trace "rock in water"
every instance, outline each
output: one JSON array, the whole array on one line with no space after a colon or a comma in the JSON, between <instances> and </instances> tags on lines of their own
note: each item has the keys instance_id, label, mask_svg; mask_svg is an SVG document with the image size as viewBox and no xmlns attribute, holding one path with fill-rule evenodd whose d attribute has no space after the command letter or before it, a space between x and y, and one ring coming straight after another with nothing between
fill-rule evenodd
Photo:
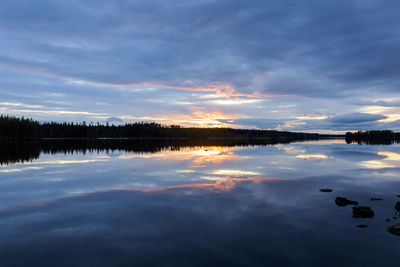
<instances>
[{"instance_id":1,"label":"rock in water","mask_svg":"<svg viewBox=\"0 0 400 267\"><path fill-rule=\"evenodd\" d=\"M392 234L400 236L400 223L397 223L387 228L387 231Z\"/></svg>"},{"instance_id":2,"label":"rock in water","mask_svg":"<svg viewBox=\"0 0 400 267\"><path fill-rule=\"evenodd\" d=\"M356 218L372 218L374 217L374 213L372 209L370 207L360 206L357 206L353 207L353 217Z\"/></svg>"},{"instance_id":3,"label":"rock in water","mask_svg":"<svg viewBox=\"0 0 400 267\"><path fill-rule=\"evenodd\" d=\"M384 199L380 198L371 198L371 201L381 201Z\"/></svg>"},{"instance_id":4,"label":"rock in water","mask_svg":"<svg viewBox=\"0 0 400 267\"><path fill-rule=\"evenodd\" d=\"M327 188L323 188L318 191L322 192L331 192L334 190Z\"/></svg>"},{"instance_id":5,"label":"rock in water","mask_svg":"<svg viewBox=\"0 0 400 267\"><path fill-rule=\"evenodd\" d=\"M361 224L357 225L355 225L359 228L365 228L369 227L369 225Z\"/></svg>"},{"instance_id":6,"label":"rock in water","mask_svg":"<svg viewBox=\"0 0 400 267\"><path fill-rule=\"evenodd\" d=\"M356 201L353 201L343 197L337 197L335 200L336 205L339 206L356 205L360 204Z\"/></svg>"},{"instance_id":7,"label":"rock in water","mask_svg":"<svg viewBox=\"0 0 400 267\"><path fill-rule=\"evenodd\" d=\"M400 201L398 201L395 206L396 211L399 212L400 212Z\"/></svg>"}]
</instances>

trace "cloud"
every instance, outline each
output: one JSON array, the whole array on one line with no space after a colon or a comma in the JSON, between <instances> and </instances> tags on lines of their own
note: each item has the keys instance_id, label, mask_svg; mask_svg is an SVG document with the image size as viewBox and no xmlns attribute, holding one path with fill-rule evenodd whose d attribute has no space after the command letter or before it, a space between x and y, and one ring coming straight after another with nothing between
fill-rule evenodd
<instances>
[{"instance_id":1,"label":"cloud","mask_svg":"<svg viewBox=\"0 0 400 267\"><path fill-rule=\"evenodd\" d=\"M120 1L113 3L106 1L57 1L39 0L34 3L24 2L3 4L0 14L1 29L10 36L3 40L1 62L56 74L61 76L114 84L150 82L185 88L188 80L194 89L215 81L232 85L239 93L251 93L255 92L315 96L338 96L349 94L348 84L354 85L355 90L369 88L371 84L379 86L381 90L395 90L394 84L399 70L398 56L399 39L395 37L399 26L396 10L400 4L394 1L382 3L367 1L360 6L355 0L344 3L299 2L287 1L277 3L273 1L189 1L185 4L174 1ZM18 52L10 56L10 48Z\"/></svg>"},{"instance_id":2,"label":"cloud","mask_svg":"<svg viewBox=\"0 0 400 267\"><path fill-rule=\"evenodd\" d=\"M329 120L333 123L343 124L362 123L378 121L387 118L387 116L382 115L378 114L360 113L348 113L350 114L345 114L333 117Z\"/></svg>"},{"instance_id":3,"label":"cloud","mask_svg":"<svg viewBox=\"0 0 400 267\"><path fill-rule=\"evenodd\" d=\"M109 117L108 119L107 117L107 122L123 122L123 120L117 117Z\"/></svg>"},{"instance_id":4,"label":"cloud","mask_svg":"<svg viewBox=\"0 0 400 267\"><path fill-rule=\"evenodd\" d=\"M390 107L396 107L396 108L400 107L400 102L398 101L386 101L383 100L379 101L358 101L357 103L353 103L358 105L373 106Z\"/></svg>"},{"instance_id":5,"label":"cloud","mask_svg":"<svg viewBox=\"0 0 400 267\"><path fill-rule=\"evenodd\" d=\"M332 124L352 124L352 119L335 118L331 121L307 120L303 115L351 113L366 112L359 107L380 106L399 109L398 74L400 70L400 46L398 13L400 2L392 0L382 1L365 0L361 3L357 0L323 2L318 0L300 1L191 0L187 1L161 0L148 1L126 0L117 1L93 0L84 1L74 0L39 0L34 1L6 1L0 10L0 95L3 102L23 103L29 106L42 106L55 111L54 117L63 110L81 111L90 114L107 114L103 121L109 116L155 117L161 114L189 114L192 108L212 108L218 106L220 113L243 114L241 124L264 128L274 128L303 120L306 124L296 124L295 129L322 128ZM372 128L378 119L355 117L357 124L368 123ZM207 101L201 96L216 95L222 98ZM61 120L76 119L70 114L63 113ZM31 113L39 119L47 119L43 113ZM281 104L297 106L284 109L280 108ZM398 110L391 110L392 114L399 114Z\"/></svg>"},{"instance_id":6,"label":"cloud","mask_svg":"<svg viewBox=\"0 0 400 267\"><path fill-rule=\"evenodd\" d=\"M286 124L286 120L271 119L253 118L247 118L242 119L224 120L219 120L222 122L226 123L230 123L233 125L239 125L243 127L244 128L249 128L270 129L275 129L282 125Z\"/></svg>"}]
</instances>

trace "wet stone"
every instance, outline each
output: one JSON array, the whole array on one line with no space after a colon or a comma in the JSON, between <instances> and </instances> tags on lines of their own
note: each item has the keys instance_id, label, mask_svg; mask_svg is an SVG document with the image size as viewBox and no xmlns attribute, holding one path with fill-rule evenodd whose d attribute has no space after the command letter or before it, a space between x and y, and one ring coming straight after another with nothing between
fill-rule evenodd
<instances>
[{"instance_id":1,"label":"wet stone","mask_svg":"<svg viewBox=\"0 0 400 267\"><path fill-rule=\"evenodd\" d=\"M360 206L357 206L353 207L353 217L356 218L372 218L374 217L374 213L372 209L370 207Z\"/></svg>"},{"instance_id":2,"label":"wet stone","mask_svg":"<svg viewBox=\"0 0 400 267\"><path fill-rule=\"evenodd\" d=\"M400 201L398 201L395 206L396 211L399 212L400 212Z\"/></svg>"},{"instance_id":3,"label":"wet stone","mask_svg":"<svg viewBox=\"0 0 400 267\"><path fill-rule=\"evenodd\" d=\"M400 236L400 223L397 223L387 228L387 231L392 234Z\"/></svg>"},{"instance_id":4,"label":"wet stone","mask_svg":"<svg viewBox=\"0 0 400 267\"><path fill-rule=\"evenodd\" d=\"M323 188L318 191L322 192L331 192L334 190L327 188Z\"/></svg>"},{"instance_id":5,"label":"wet stone","mask_svg":"<svg viewBox=\"0 0 400 267\"><path fill-rule=\"evenodd\" d=\"M356 201L353 201L343 197L337 197L335 200L336 205L339 206L356 205L360 204Z\"/></svg>"}]
</instances>

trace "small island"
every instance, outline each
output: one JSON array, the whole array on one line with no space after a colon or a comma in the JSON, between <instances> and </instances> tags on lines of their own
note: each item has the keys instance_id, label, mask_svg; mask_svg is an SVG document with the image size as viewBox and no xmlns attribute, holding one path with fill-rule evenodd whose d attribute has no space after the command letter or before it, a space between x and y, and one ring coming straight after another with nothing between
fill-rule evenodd
<instances>
[{"instance_id":1,"label":"small island","mask_svg":"<svg viewBox=\"0 0 400 267\"><path fill-rule=\"evenodd\" d=\"M391 144L400 142L400 132L396 132L389 130L371 130L369 131L368 131L347 132L345 136L346 140L347 143L370 144Z\"/></svg>"}]
</instances>

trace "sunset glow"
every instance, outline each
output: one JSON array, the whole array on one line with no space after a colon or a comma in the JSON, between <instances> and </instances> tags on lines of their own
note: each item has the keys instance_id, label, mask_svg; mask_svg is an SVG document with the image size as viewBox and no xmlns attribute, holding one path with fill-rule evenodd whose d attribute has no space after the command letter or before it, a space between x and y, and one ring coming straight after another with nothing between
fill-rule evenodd
<instances>
[{"instance_id":1,"label":"sunset glow","mask_svg":"<svg viewBox=\"0 0 400 267\"><path fill-rule=\"evenodd\" d=\"M400 216L400 15L400 1L349 0L345 1L311 0L108 0L0 0L0 267L68 267L175 266L180 267L249 266L297 266L320 267L397 266L399 258Z\"/></svg>"}]
</instances>

